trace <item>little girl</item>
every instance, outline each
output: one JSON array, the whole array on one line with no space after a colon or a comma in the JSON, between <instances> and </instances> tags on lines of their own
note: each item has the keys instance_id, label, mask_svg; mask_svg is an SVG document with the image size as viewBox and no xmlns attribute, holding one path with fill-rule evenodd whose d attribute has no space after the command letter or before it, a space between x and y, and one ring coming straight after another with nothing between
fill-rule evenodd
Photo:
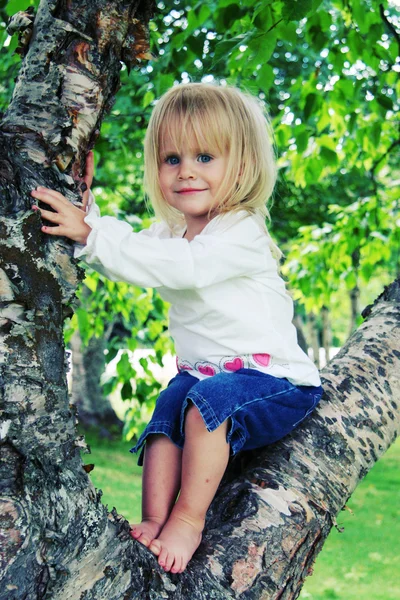
<instances>
[{"instance_id":1,"label":"little girl","mask_svg":"<svg viewBox=\"0 0 400 600\"><path fill-rule=\"evenodd\" d=\"M111 217L101 217L93 200L87 213L68 202L60 193L43 188L32 191L34 197L51 206L54 211L42 210L42 216L55 225L41 227L46 234L66 236L77 242L75 255L112 280L157 288L162 297L170 303L170 331L176 345L178 373L159 396L152 419L132 451L140 451L139 464L144 464L142 522L131 527L131 535L154 553L165 571L182 572L200 543L207 510L215 494L231 455L275 442L290 432L314 409L322 394L317 369L298 345L294 326L292 302L278 273L276 257L279 252L272 242L265 225L268 214L266 203L272 193L277 176L269 123L257 101L235 88L195 83L178 85L167 92L155 105L145 140L145 187L159 221L140 233L133 233L130 225ZM91 183L92 157L88 159L87 182Z\"/></svg>"}]
</instances>

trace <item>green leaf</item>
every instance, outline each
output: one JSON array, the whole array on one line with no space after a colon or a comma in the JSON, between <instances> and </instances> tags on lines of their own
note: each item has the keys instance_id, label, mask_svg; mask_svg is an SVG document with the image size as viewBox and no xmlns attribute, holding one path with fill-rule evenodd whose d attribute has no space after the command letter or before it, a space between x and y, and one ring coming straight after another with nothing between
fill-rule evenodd
<instances>
[{"instance_id":1,"label":"green leaf","mask_svg":"<svg viewBox=\"0 0 400 600\"><path fill-rule=\"evenodd\" d=\"M93 277L93 275L87 274L87 275L84 281L84 285L93 293L95 293L97 289L98 280L97 277Z\"/></svg>"},{"instance_id":2,"label":"green leaf","mask_svg":"<svg viewBox=\"0 0 400 600\"><path fill-rule=\"evenodd\" d=\"M160 97L162 95L169 89L173 86L174 81L174 77L172 74L166 73L168 74L160 74L156 80L155 84L156 88L157 97ZM153 101L154 98L152 98L149 103Z\"/></svg>"},{"instance_id":3,"label":"green leaf","mask_svg":"<svg viewBox=\"0 0 400 600\"><path fill-rule=\"evenodd\" d=\"M148 90L144 95L142 104L144 108L151 104L155 98L155 97L154 93L150 90Z\"/></svg>"},{"instance_id":4,"label":"green leaf","mask_svg":"<svg viewBox=\"0 0 400 600\"><path fill-rule=\"evenodd\" d=\"M288 21L295 20L300 20L310 12L313 5L313 0L292 0L290 1L284 2L283 6L282 15L284 19Z\"/></svg>"},{"instance_id":5,"label":"green leaf","mask_svg":"<svg viewBox=\"0 0 400 600\"><path fill-rule=\"evenodd\" d=\"M107 353L105 354L105 358L107 363L111 362L116 356L118 353L118 348L116 347L111 347L113 346L109 347Z\"/></svg>"},{"instance_id":6,"label":"green leaf","mask_svg":"<svg viewBox=\"0 0 400 600\"><path fill-rule=\"evenodd\" d=\"M311 93L307 95L304 108L304 116L305 120L308 120L311 115L312 113L313 115L314 110L317 106L318 102L318 98L317 94L313 93Z\"/></svg>"},{"instance_id":7,"label":"green leaf","mask_svg":"<svg viewBox=\"0 0 400 600\"><path fill-rule=\"evenodd\" d=\"M328 108L329 108L328 104L325 102L322 106L317 120L316 125L318 133L322 133L326 128L331 126L333 119L329 112Z\"/></svg>"},{"instance_id":8,"label":"green leaf","mask_svg":"<svg viewBox=\"0 0 400 600\"><path fill-rule=\"evenodd\" d=\"M276 38L277 34L275 30L273 30L264 34L258 34L254 37L248 43L249 49L253 52L252 63L257 64L262 64L267 62L270 58L275 48L276 44Z\"/></svg>"},{"instance_id":9,"label":"green leaf","mask_svg":"<svg viewBox=\"0 0 400 600\"><path fill-rule=\"evenodd\" d=\"M349 133L353 133L354 129L355 124L356 126L357 120L357 113L353 112L352 114L351 112L350 118L348 122L348 129Z\"/></svg>"},{"instance_id":10,"label":"green leaf","mask_svg":"<svg viewBox=\"0 0 400 600\"><path fill-rule=\"evenodd\" d=\"M296 23L290 22L280 22L277 28L277 34L279 39L287 41L295 45L298 41L297 27Z\"/></svg>"},{"instance_id":11,"label":"green leaf","mask_svg":"<svg viewBox=\"0 0 400 600\"><path fill-rule=\"evenodd\" d=\"M392 110L393 108L393 102L391 98L386 95L380 93L376 95L376 99L379 104L383 107L388 110Z\"/></svg>"},{"instance_id":12,"label":"green leaf","mask_svg":"<svg viewBox=\"0 0 400 600\"><path fill-rule=\"evenodd\" d=\"M274 74L272 66L269 64L265 64L257 71L257 80L259 85L264 92L268 93L274 81Z\"/></svg>"},{"instance_id":13,"label":"green leaf","mask_svg":"<svg viewBox=\"0 0 400 600\"><path fill-rule=\"evenodd\" d=\"M121 398L124 400L129 400L132 398L133 394L132 386L130 382L128 381L124 383L121 389Z\"/></svg>"},{"instance_id":14,"label":"green leaf","mask_svg":"<svg viewBox=\"0 0 400 600\"><path fill-rule=\"evenodd\" d=\"M220 22L224 30L230 29L233 23L241 17L243 10L237 3L232 3L227 6L221 9L218 14L218 22Z\"/></svg>"},{"instance_id":15,"label":"green leaf","mask_svg":"<svg viewBox=\"0 0 400 600\"><path fill-rule=\"evenodd\" d=\"M308 143L309 135L307 131L303 126L300 131L296 134L296 144L298 152L302 154L306 149L308 145Z\"/></svg>"},{"instance_id":16,"label":"green leaf","mask_svg":"<svg viewBox=\"0 0 400 600\"><path fill-rule=\"evenodd\" d=\"M380 122L376 122L371 126L370 131L370 138L374 146L377 148L379 144L382 128L382 126Z\"/></svg>"},{"instance_id":17,"label":"green leaf","mask_svg":"<svg viewBox=\"0 0 400 600\"><path fill-rule=\"evenodd\" d=\"M259 8L254 11L253 18L253 22L256 27L261 30L265 31L269 29L273 23L273 20L271 10L271 5L264 6L262 3Z\"/></svg>"},{"instance_id":18,"label":"green leaf","mask_svg":"<svg viewBox=\"0 0 400 600\"><path fill-rule=\"evenodd\" d=\"M368 11L366 11L364 3L359 0L352 0L351 4L351 8L355 22L356 22L360 32L363 34L367 34L369 30L369 24L367 19Z\"/></svg>"},{"instance_id":19,"label":"green leaf","mask_svg":"<svg viewBox=\"0 0 400 600\"><path fill-rule=\"evenodd\" d=\"M218 43L215 48L213 63L213 67L221 60L226 61L231 54L242 45L247 45L248 36L241 35L233 38L229 40L224 40Z\"/></svg>"}]
</instances>

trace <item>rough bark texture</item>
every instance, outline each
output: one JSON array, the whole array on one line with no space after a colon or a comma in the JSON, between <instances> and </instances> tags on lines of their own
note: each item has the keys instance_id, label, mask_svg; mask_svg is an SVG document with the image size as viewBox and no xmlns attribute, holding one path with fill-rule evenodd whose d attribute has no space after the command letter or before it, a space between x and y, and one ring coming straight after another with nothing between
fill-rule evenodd
<instances>
[{"instance_id":1,"label":"rough bark texture","mask_svg":"<svg viewBox=\"0 0 400 600\"><path fill-rule=\"evenodd\" d=\"M69 581L72 561L88 555L92 547L100 545L96 538L103 529L114 532L99 498L82 467L79 450L84 443L76 438L73 412L69 406L62 328L63 320L68 313L81 272L71 259L71 243L46 237L40 231L40 217L31 211L30 191L38 185L46 185L62 192L73 201L79 201L78 185L87 150L93 145L102 116L111 106L118 87L121 59L130 67L148 50L145 34L152 3L136 0L67 0L42 0L33 26L31 15L17 15L11 24L14 30L25 28L22 36L25 56L11 104L0 125L0 269L0 372L1 424L0 467L2 538L0 599L53 598L53 589ZM90 587L92 580L88 575L84 585Z\"/></svg>"},{"instance_id":2,"label":"rough bark texture","mask_svg":"<svg viewBox=\"0 0 400 600\"><path fill-rule=\"evenodd\" d=\"M317 412L289 437L232 465L209 512L204 541L183 575L164 574L152 554L129 536L127 522L114 511L109 515L81 464L79 449L85 443L77 438L73 413L68 403L62 330L63 315L73 296L78 277L77 269L69 258L69 243L45 239L40 233L38 216L29 211L29 190L39 183L53 184L75 196L70 176L52 168L53 160L78 174L80 162L72 159L76 148L82 157L101 114L116 89L118 64L129 30L130 15L138 5L134 2L95 2L42 2L31 43L11 107L1 130L0 183L4 218L0 222L1 265L0 276L1 314L0 367L2 413L0 455L1 513L0 600L137 600L169 598L188 600L237 598L243 599L295 599L338 513L357 484L394 439L399 429L400 359L400 284L396 281L367 313L367 320L324 372L325 395ZM72 57L72 64L89 55L97 67L81 67L85 74L69 81L70 67L55 68L54 57ZM47 164L38 159L39 155L49 157ZM57 103L52 90L58 90ZM89 110L95 104L96 115Z\"/></svg>"}]
</instances>

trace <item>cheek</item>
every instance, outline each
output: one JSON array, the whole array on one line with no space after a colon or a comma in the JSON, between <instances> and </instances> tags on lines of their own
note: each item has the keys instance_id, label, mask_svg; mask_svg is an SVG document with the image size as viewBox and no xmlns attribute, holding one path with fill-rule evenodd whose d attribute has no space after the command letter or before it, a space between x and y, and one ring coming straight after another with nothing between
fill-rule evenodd
<instances>
[{"instance_id":1,"label":"cheek","mask_svg":"<svg viewBox=\"0 0 400 600\"><path fill-rule=\"evenodd\" d=\"M165 190L166 186L166 177L164 172L160 171L159 172L158 177L159 185L161 189L161 190Z\"/></svg>"}]
</instances>

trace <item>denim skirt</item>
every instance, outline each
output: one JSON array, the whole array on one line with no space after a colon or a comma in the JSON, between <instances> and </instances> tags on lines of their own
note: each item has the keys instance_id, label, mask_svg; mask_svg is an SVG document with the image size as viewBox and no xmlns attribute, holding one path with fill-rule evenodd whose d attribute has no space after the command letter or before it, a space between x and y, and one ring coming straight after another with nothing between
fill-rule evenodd
<instances>
[{"instance_id":1,"label":"denim skirt","mask_svg":"<svg viewBox=\"0 0 400 600\"><path fill-rule=\"evenodd\" d=\"M135 446L130 451L135 453L142 449L138 461L139 466L143 464L143 445L150 434L166 434L178 448L183 448L185 439L185 412L190 402L197 407L208 431L212 432L220 426L225 420L230 419L227 438L232 456L240 451L258 448L277 441L289 433L312 412L322 396L323 391L322 387L306 386L295 386L286 379L274 377L253 369L243 368L231 373L222 372L208 378L200 380L185 371L178 373L169 383L167 388L160 393L151 419Z\"/></svg>"}]
</instances>

